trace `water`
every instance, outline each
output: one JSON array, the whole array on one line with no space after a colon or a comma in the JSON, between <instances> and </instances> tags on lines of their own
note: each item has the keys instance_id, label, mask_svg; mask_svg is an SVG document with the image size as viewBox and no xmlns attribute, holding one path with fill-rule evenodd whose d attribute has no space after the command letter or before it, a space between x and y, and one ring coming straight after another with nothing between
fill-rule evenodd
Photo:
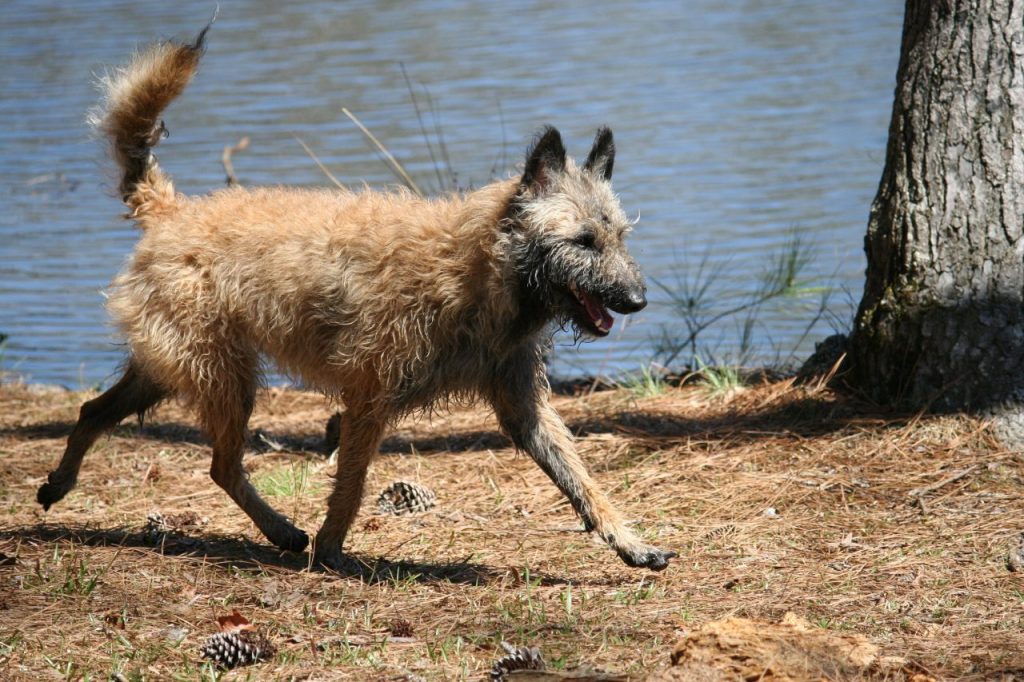
<instances>
[{"instance_id":1,"label":"water","mask_svg":"<svg viewBox=\"0 0 1024 682\"><path fill-rule=\"evenodd\" d=\"M406 2L222 2L201 72L186 94L165 115L172 136L161 145L161 162L186 194L222 186L221 150L246 135L253 141L234 161L242 184L324 185L328 182L295 139L303 139L342 182L382 187L395 179L341 109L348 106L389 147L423 186L440 185L402 74L403 64L425 109L428 94L437 115L424 114L436 150L435 121L461 185L479 185L512 169L540 124L558 125L572 154L583 157L597 125L612 125L619 150L614 183L628 212L641 215L631 246L648 275L670 284L705 258L721 271L713 289L718 300L753 290L768 258L798 233L813 255L805 276L836 291L829 303L834 318L847 319L862 287L864 260L861 246L869 207L880 175L899 48L902 4L894 0L693 2L481 3L453 0ZM111 169L84 124L84 112L96 102L92 77L153 38L191 36L209 20L214 2L57 2L6 0L0 29L0 195L0 331L9 335L0 368L31 380L77 387L110 382L124 352L103 311L102 291L130 251L136 236L113 192ZM682 329L663 292L652 286L652 305L606 340L575 348L562 336L553 365L563 375L634 369L650 359L661 328ZM753 328L754 362L808 352L814 339L832 332L825 317L804 336L821 298L815 293L762 310ZM742 320L727 320L701 335L706 354L726 358L738 355Z\"/></svg>"}]
</instances>

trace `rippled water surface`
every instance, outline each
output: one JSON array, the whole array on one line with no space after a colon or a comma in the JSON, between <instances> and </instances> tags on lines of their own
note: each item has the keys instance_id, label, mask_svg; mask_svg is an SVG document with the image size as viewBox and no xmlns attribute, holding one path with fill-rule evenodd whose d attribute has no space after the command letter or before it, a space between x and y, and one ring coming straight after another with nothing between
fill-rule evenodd
<instances>
[{"instance_id":1,"label":"rippled water surface","mask_svg":"<svg viewBox=\"0 0 1024 682\"><path fill-rule=\"evenodd\" d=\"M755 289L769 258L798 234L812 255L806 274L815 290L794 301L762 308L753 327L754 361L769 361L803 351L832 329L827 315L804 337L826 286L834 290L828 305L841 321L850 317L849 301L859 298L864 262L861 246L869 205L880 175L899 44L902 4L893 0L833 1L553 2L491 3L436 0L416 2L222 2L199 77L165 116L171 135L161 146L161 161L182 192L199 193L224 184L221 150L246 135L252 146L234 160L242 184L326 185L327 180L295 139L302 138L342 182L383 186L395 179L341 108L350 108L392 150L419 183L434 190L452 180L436 168L411 101L402 66L418 96L435 158L439 156L438 130L460 186L480 185L513 169L533 132L545 122L560 127L572 154L584 156L596 126L609 123L617 135L615 185L628 212L642 216L631 245L648 275L669 285L702 263L719 274L711 291L718 301ZM0 30L0 197L0 332L9 334L1 366L34 381L79 386L109 382L124 351L104 316L102 291L132 248L136 235L113 196L110 169L84 124L84 112L95 103L94 76L152 38L191 36L209 20L214 2L57 2L6 0ZM563 336L554 363L560 375L632 369L649 360L662 329L681 330L664 292L652 286L652 305L607 339L575 349ZM743 319L725 321L702 335L705 356L736 357Z\"/></svg>"}]
</instances>

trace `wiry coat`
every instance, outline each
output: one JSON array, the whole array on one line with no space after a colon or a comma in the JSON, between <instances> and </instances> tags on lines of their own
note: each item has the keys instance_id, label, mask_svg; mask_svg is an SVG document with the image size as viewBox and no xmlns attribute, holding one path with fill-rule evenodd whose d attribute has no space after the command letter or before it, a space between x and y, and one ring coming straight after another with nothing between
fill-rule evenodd
<instances>
[{"instance_id":1,"label":"wiry coat","mask_svg":"<svg viewBox=\"0 0 1024 682\"><path fill-rule=\"evenodd\" d=\"M271 358L284 371L344 402L346 409L339 446L339 465L324 524L316 538L316 560L335 569L347 565L340 547L361 501L366 470L385 432L400 415L453 398L480 397L492 403L502 427L518 446L532 456L569 498L589 528L598 531L629 564L661 569L673 554L640 543L593 483L574 450L571 435L549 405L542 357L553 323L572 323L579 331L605 336L613 323L607 308L629 313L645 305L642 277L622 242L629 225L609 185L614 154L611 132L602 128L582 169L567 158L557 131L548 128L529 153L524 175L465 194L425 200L404 192L229 188L196 198L179 195L150 152L164 130L159 114L191 81L202 51L205 30L193 44L164 43L154 46L105 81L106 101L94 116L122 172L120 191L142 233L130 263L111 286L108 306L132 351L124 378L102 396L85 404L60 466L38 493L46 508L72 489L85 452L98 435L128 414L146 409L172 394L185 398L194 408L213 443L212 477L237 501L269 539L282 548L300 550L308 543L307 536L266 504L248 482L241 467L245 428L260 378L261 356Z\"/></svg>"},{"instance_id":2,"label":"wiry coat","mask_svg":"<svg viewBox=\"0 0 1024 682\"><path fill-rule=\"evenodd\" d=\"M178 200L178 209L144 232L128 268L114 281L108 304L139 364L189 397L215 392L225 373L254 373L261 352L275 359L283 370L347 402L372 395L382 409L395 414L426 404L446 393L473 390L481 365L499 357L512 336L524 336L508 327L518 312L512 296L489 298L488 291L508 291L507 281L518 277L498 256L508 248L495 226L514 189L514 183L500 183L465 197L431 201L405 194L353 193L334 190L227 189L202 198ZM461 362L452 362L451 352L459 353Z\"/></svg>"}]
</instances>

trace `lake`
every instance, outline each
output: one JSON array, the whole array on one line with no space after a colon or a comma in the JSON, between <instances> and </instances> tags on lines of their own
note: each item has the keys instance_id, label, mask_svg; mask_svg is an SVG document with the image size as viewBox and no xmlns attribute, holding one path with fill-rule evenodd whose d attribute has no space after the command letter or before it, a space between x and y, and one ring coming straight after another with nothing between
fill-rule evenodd
<instances>
[{"instance_id":1,"label":"lake","mask_svg":"<svg viewBox=\"0 0 1024 682\"><path fill-rule=\"evenodd\" d=\"M359 129L341 111L346 106L389 148L419 184L431 191L478 186L515 170L532 135L546 122L561 129L570 153L583 158L598 125L612 126L618 147L614 183L628 214L640 216L631 247L648 276L676 293L701 271L715 274L707 295L709 316L754 294L773 257L798 238L807 256L800 295L766 303L747 324L747 313L727 317L700 334L698 352L703 362L790 363L813 351L813 342L849 324L863 284L865 223L881 172L899 50L903 3L893 1L573 2L476 3L454 0L407 2L222 2L200 73L188 91L164 114L170 133L157 152L180 192L201 193L223 185L222 149L247 135L252 144L233 158L241 184L330 184L297 140L304 141L343 184L382 187L397 181ZM0 332L8 335L0 369L30 381L80 387L111 383L124 351L104 312L102 291L131 251L137 235L114 196L111 166L84 123L86 110L96 103L95 76L153 38L191 38L212 17L214 2L61 2L6 0L0 34L0 197ZM685 326L664 289L652 283L649 308L616 326L610 338L574 347L569 336L559 336L552 371L563 376L629 371L651 362L661 336L685 337Z\"/></svg>"}]
</instances>

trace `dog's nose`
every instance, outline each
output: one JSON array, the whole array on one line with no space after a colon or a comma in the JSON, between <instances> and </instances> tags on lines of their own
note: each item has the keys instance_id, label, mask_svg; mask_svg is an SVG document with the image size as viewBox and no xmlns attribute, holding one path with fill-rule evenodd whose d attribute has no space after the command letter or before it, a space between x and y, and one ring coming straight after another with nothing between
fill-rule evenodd
<instances>
[{"instance_id":1,"label":"dog's nose","mask_svg":"<svg viewBox=\"0 0 1024 682\"><path fill-rule=\"evenodd\" d=\"M647 304L646 293L646 287L642 286L627 293L625 300L624 313L632 313L637 312L645 308Z\"/></svg>"}]
</instances>

